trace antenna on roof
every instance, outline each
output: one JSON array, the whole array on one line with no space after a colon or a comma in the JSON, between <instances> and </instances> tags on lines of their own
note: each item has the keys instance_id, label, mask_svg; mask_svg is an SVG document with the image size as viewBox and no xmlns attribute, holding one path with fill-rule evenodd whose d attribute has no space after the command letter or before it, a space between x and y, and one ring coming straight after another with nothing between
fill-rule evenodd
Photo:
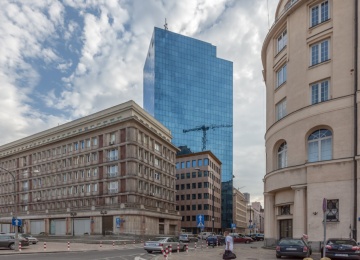
<instances>
[{"instance_id":1,"label":"antenna on roof","mask_svg":"<svg viewBox=\"0 0 360 260\"><path fill-rule=\"evenodd\" d=\"M165 21L164 28L166 30L168 30L166 18L165 17Z\"/></svg>"}]
</instances>

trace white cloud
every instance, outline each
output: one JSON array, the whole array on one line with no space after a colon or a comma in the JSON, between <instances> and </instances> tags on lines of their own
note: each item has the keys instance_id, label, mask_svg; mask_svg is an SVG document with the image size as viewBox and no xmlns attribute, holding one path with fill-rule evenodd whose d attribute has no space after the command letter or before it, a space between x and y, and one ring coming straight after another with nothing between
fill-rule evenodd
<instances>
[{"instance_id":1,"label":"white cloud","mask_svg":"<svg viewBox=\"0 0 360 260\"><path fill-rule=\"evenodd\" d=\"M0 125L0 143L5 143L54 126L58 124L132 99L142 105L142 70L154 26L162 28L166 17L169 30L212 43L217 46L218 57L234 61L234 163L235 187L247 186L240 191L249 191L253 199L262 200L263 178L265 171L265 153L264 144L265 122L265 87L262 80L261 49L263 40L269 27L268 20L267 2L263 0L242 1L230 0L211 0L155 1L95 0L85 1L66 0L62 1L40 1L4 2L0 11L0 82L2 88L0 95L0 121L9 123ZM41 76L40 72L29 60L38 59L64 74L56 87L48 85L48 92L35 95ZM44 44L51 42L64 38L63 44L76 58L63 57L55 44ZM53 111L58 109L61 113L48 112L43 106L41 111L34 104L34 98L43 98L42 103ZM270 16L272 21L278 0L269 0ZM66 8L72 8L84 21L68 16ZM81 37L76 39L80 49L71 41L80 33ZM67 112L72 118L61 115Z\"/></svg>"}]
</instances>

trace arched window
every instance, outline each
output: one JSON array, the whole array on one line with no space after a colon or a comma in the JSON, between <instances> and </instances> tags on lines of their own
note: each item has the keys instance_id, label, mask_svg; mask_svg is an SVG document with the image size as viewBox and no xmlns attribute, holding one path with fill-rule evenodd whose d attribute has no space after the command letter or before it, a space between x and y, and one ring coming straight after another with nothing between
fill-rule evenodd
<instances>
[{"instance_id":1,"label":"arched window","mask_svg":"<svg viewBox=\"0 0 360 260\"><path fill-rule=\"evenodd\" d=\"M327 160L331 160L332 158L332 132L329 130L325 129L321 129L314 132L309 136L308 141L308 160L309 162L313 162Z\"/></svg>"},{"instance_id":2,"label":"arched window","mask_svg":"<svg viewBox=\"0 0 360 260\"><path fill-rule=\"evenodd\" d=\"M278 162L278 168L280 169L286 167L287 167L287 143L285 142L283 142L280 146L278 150L277 156Z\"/></svg>"}]
</instances>

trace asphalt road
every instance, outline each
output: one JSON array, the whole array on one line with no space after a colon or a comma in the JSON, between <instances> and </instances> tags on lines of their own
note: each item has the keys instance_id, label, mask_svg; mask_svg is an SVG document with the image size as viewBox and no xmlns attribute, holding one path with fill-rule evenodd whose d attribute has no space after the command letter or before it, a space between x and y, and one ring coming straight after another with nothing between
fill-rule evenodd
<instances>
[{"instance_id":1,"label":"asphalt road","mask_svg":"<svg viewBox=\"0 0 360 260\"><path fill-rule=\"evenodd\" d=\"M49 260L47 259L55 260L96 260L140 260L144 259L149 260L154 258L158 254L148 254L144 249L140 248L133 249L112 250L104 251L98 251L76 252L71 252L47 253L42 253L10 255L6 255L0 256L0 260Z\"/></svg>"}]
</instances>

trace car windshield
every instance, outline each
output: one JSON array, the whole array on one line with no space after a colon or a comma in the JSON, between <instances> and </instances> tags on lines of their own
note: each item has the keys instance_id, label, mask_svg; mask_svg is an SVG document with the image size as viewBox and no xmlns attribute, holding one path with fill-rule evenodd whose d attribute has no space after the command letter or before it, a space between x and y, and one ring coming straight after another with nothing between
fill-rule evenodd
<instances>
[{"instance_id":1,"label":"car windshield","mask_svg":"<svg viewBox=\"0 0 360 260\"><path fill-rule=\"evenodd\" d=\"M279 243L279 245L298 245L303 246L304 244L302 240L286 239L282 240Z\"/></svg>"},{"instance_id":2,"label":"car windshield","mask_svg":"<svg viewBox=\"0 0 360 260\"><path fill-rule=\"evenodd\" d=\"M185 238L188 236L186 235L180 235L180 237Z\"/></svg>"},{"instance_id":3,"label":"car windshield","mask_svg":"<svg viewBox=\"0 0 360 260\"><path fill-rule=\"evenodd\" d=\"M355 246L357 245L355 241L351 240L329 240L327 244L330 245L334 244L341 245L350 245Z\"/></svg>"},{"instance_id":4,"label":"car windshield","mask_svg":"<svg viewBox=\"0 0 360 260\"><path fill-rule=\"evenodd\" d=\"M156 238L152 239L152 241L163 241L167 239L164 237L154 237Z\"/></svg>"}]
</instances>

